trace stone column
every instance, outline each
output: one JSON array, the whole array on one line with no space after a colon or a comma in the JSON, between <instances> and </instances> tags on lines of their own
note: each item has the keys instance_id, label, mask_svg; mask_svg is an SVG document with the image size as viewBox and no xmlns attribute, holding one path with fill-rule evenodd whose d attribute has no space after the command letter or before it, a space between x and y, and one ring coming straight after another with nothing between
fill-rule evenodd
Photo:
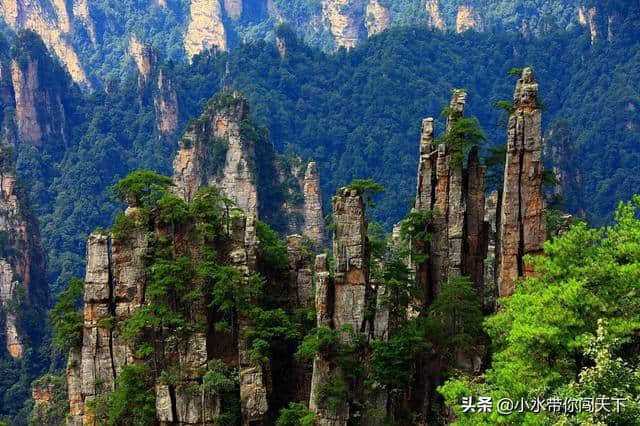
<instances>
[{"instance_id":1,"label":"stone column","mask_svg":"<svg viewBox=\"0 0 640 426\"><path fill-rule=\"evenodd\" d=\"M541 187L543 170L542 159L541 115L538 98L538 87L531 68L525 68L517 83L514 95L514 111L510 114L508 126L507 154L506 158L500 228L500 254L498 271L499 295L503 297L513 294L515 282L518 278L531 275L534 271L524 260L524 256L541 254L546 236L546 224L544 200Z\"/></svg>"},{"instance_id":2,"label":"stone column","mask_svg":"<svg viewBox=\"0 0 640 426\"><path fill-rule=\"evenodd\" d=\"M318 247L323 247L325 243L325 232L319 176L316 163L310 161L305 172L303 183L304 211L303 210L304 222L303 233Z\"/></svg>"}]
</instances>

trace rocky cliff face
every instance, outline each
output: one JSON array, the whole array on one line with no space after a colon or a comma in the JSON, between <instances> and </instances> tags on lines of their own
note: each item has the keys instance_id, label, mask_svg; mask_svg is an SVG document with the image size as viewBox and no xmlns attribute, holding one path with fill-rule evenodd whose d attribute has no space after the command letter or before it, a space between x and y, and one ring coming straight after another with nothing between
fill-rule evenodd
<instances>
[{"instance_id":1,"label":"rocky cliff face","mask_svg":"<svg viewBox=\"0 0 640 426\"><path fill-rule=\"evenodd\" d=\"M129 41L129 54L133 59L140 75L144 83L148 81L154 66L157 59L155 53L151 47L141 42L136 36L132 36Z\"/></svg>"},{"instance_id":2,"label":"rocky cliff face","mask_svg":"<svg viewBox=\"0 0 640 426\"><path fill-rule=\"evenodd\" d=\"M158 74L154 104L156 116L156 125L161 134L166 135L172 135L177 131L178 127L179 110L177 94L172 82L165 74L164 70L161 69Z\"/></svg>"},{"instance_id":3,"label":"rocky cliff face","mask_svg":"<svg viewBox=\"0 0 640 426\"><path fill-rule=\"evenodd\" d=\"M538 85L530 68L525 68L517 83L514 95L514 110L510 115L508 125L507 151L500 224L500 253L498 270L499 290L500 296L509 296L513 292L515 281L519 278L534 273L524 260L524 256L541 254L546 236L546 224L544 200L541 188L543 167L542 160L541 112L538 97Z\"/></svg>"},{"instance_id":4,"label":"rocky cliff face","mask_svg":"<svg viewBox=\"0 0 640 426\"><path fill-rule=\"evenodd\" d=\"M320 181L316 163L310 161L305 172L302 187L302 191L304 199L304 220L303 233L318 247L324 246L325 240L325 232L324 219L322 205L322 199L320 187Z\"/></svg>"},{"instance_id":5,"label":"rocky cliff face","mask_svg":"<svg viewBox=\"0 0 640 426\"><path fill-rule=\"evenodd\" d=\"M82 14L85 9L81 3L69 12L66 1L58 0L53 2L54 10L48 8L38 0L3 0L0 4L0 17L14 30L28 29L37 33L43 40L56 54L65 65L69 72L76 81L87 83L87 77L74 48L67 37L72 28L70 13L77 11ZM82 17L87 21L88 13Z\"/></svg>"},{"instance_id":6,"label":"rocky cliff face","mask_svg":"<svg viewBox=\"0 0 640 426\"><path fill-rule=\"evenodd\" d=\"M367 30L367 35L371 36L383 31L391 25L391 19L390 12L377 0L369 0L366 6L365 13L365 26Z\"/></svg>"},{"instance_id":7,"label":"rocky cliff face","mask_svg":"<svg viewBox=\"0 0 640 426\"><path fill-rule=\"evenodd\" d=\"M28 337L25 333L31 331L21 329L16 322L16 309L25 309L23 304L9 310L9 306L18 301L18 288L22 289L26 298L25 302L46 308L48 301L48 289L46 281L46 273L44 253L41 245L38 228L35 219L26 206L26 193L17 187L14 172L9 169L5 169L0 172L0 236L1 240L0 257L0 304L3 308L4 332L6 336L6 348L13 359L20 359L23 355Z\"/></svg>"},{"instance_id":8,"label":"rocky cliff face","mask_svg":"<svg viewBox=\"0 0 640 426\"><path fill-rule=\"evenodd\" d=\"M71 351L67 368L71 423L75 425L93 424L95 413L90 401L115 389L117 379L125 366L149 362L138 356L135 347L137 342L122 335L123 324L147 304L150 296L146 294L149 283L147 257L153 249L149 244L148 232L137 224L125 238L98 232L90 235L87 245L87 266L85 282L82 347ZM226 344L221 341L211 345L215 333L212 326L204 329L195 326L209 317L209 310L203 298L192 301L185 319L194 325L194 330L186 333L179 341L163 341L161 329L148 335L152 346L163 349L159 355L154 356L153 362L167 369L178 368L180 373L178 382L155 382L156 415L160 424L196 425L214 423L221 410L219 397L210 391L192 392L202 383L203 369L209 360L219 357L226 351L224 360L239 367L239 386L244 425L262 419L267 411L267 371L250 359L248 349L243 338L239 339L235 351L225 349ZM229 218L228 243L220 249L228 263L239 273L240 285L245 286L256 269L257 243L254 218L240 214L234 214ZM247 318L239 317L235 325L240 336L250 324ZM139 212L138 208L128 208L126 214L131 220L137 220ZM166 232L158 228L159 235Z\"/></svg>"},{"instance_id":9,"label":"rocky cliff face","mask_svg":"<svg viewBox=\"0 0 640 426\"><path fill-rule=\"evenodd\" d=\"M304 234L319 248L324 244L325 235L319 177L316 164L312 161L305 166L278 162L272 145L263 131L252 124L247 100L237 93L225 92L214 99L201 117L188 127L180 142L180 146L174 161L174 179L176 183L176 193L190 201L199 188L214 185L246 212L268 222L284 222L277 228L283 232ZM297 158L294 163L301 162Z\"/></svg>"},{"instance_id":10,"label":"rocky cliff face","mask_svg":"<svg viewBox=\"0 0 640 426\"><path fill-rule=\"evenodd\" d=\"M21 50L11 62L10 72L14 95L15 111L15 120L18 141L39 144L55 139L56 144L66 144L67 136L66 110L63 101L63 90L59 89L64 83L60 81L60 86L48 86L45 82L54 75L55 64L45 54L44 47L40 48L36 45L41 44L34 36L26 35L22 43L35 43L36 47L32 49L28 47Z\"/></svg>"},{"instance_id":11,"label":"rocky cliff face","mask_svg":"<svg viewBox=\"0 0 640 426\"><path fill-rule=\"evenodd\" d=\"M227 39L226 30L223 21L222 7L219 0L193 0L190 4L190 15L189 22L184 39L185 50L190 58L199 53L203 50L215 47L223 51L227 51Z\"/></svg>"},{"instance_id":12,"label":"rocky cliff face","mask_svg":"<svg viewBox=\"0 0 640 426\"><path fill-rule=\"evenodd\" d=\"M478 31L482 29L482 25L479 14L475 10L472 5L460 5L457 12L456 19L455 29L457 33L460 33L472 29L478 30Z\"/></svg>"},{"instance_id":13,"label":"rocky cliff face","mask_svg":"<svg viewBox=\"0 0 640 426\"><path fill-rule=\"evenodd\" d=\"M361 193L356 189L341 188L333 199L333 218L334 222L333 251L335 266L334 276L329 275L326 255L321 255L316 258L316 268L317 280L315 304L316 302L317 326L339 331L340 341L344 343L353 343L352 335L344 331L346 326L355 333L363 333L369 340L386 340L388 327L388 312L377 302L385 290L374 283L370 275L371 256L367 234L368 225L365 215L365 208ZM314 360L309 407L316 415L317 425L346 425L350 418L356 418L362 415L357 407L351 407L348 402L342 401L339 407L328 407L321 400L319 395L328 382L345 374L331 354L320 351ZM352 383L350 391L357 394L363 391ZM386 396L382 393L378 402L384 406ZM370 424L376 424L374 419L367 417ZM365 395L358 395L365 400Z\"/></svg>"},{"instance_id":14,"label":"rocky cliff face","mask_svg":"<svg viewBox=\"0 0 640 426\"><path fill-rule=\"evenodd\" d=\"M256 140L244 132L249 112L246 100L236 92L219 97L210 104L203 116L187 129L181 140L179 150L174 161L174 179L176 183L176 192L186 200L192 200L197 190L205 186L215 185L249 215L258 215L258 192L256 182L255 148Z\"/></svg>"},{"instance_id":15,"label":"rocky cliff face","mask_svg":"<svg viewBox=\"0 0 640 426\"><path fill-rule=\"evenodd\" d=\"M323 16L328 22L331 34L334 36L336 46L350 48L354 47L362 36L364 27L363 14L364 0L323 0L322 3Z\"/></svg>"},{"instance_id":16,"label":"rocky cliff face","mask_svg":"<svg viewBox=\"0 0 640 426\"><path fill-rule=\"evenodd\" d=\"M71 350L67 372L72 425L93 424L94 416L90 402L114 389L121 373L128 365L152 365L158 372L177 367L180 374L171 380L154 379L156 417L161 425L215 424L215 417L228 408L219 394L204 389L204 373L214 360L238 371L232 393L237 393L238 410L245 425L271 424L282 401L279 392L285 392L288 401L307 401L317 425L345 426L356 419L367 419L368 424L383 424L381 420L400 404L426 416L432 412L436 386L440 383L444 364L475 372L480 370L485 350L481 341L473 349L444 354L422 352L411 359L412 380L396 395L383 389L367 393L375 344L392 339L402 323L427 318L446 285L468 275L487 314L496 309L496 275L500 296L509 295L517 278L533 273L522 257L540 253L546 235L541 187L542 181L540 117L536 83L528 67L517 82L508 130L508 145L503 192L485 197L484 168L480 162L476 138L470 137L473 120L465 118L466 92L454 90L443 137L436 139L433 118L422 122L415 211L422 220L412 231L430 234L432 238L408 242L412 253L425 254L412 260L416 275L408 274L421 291L418 307L406 301L404 308L392 312L383 272L393 247L382 255L368 237L369 227L361 190L344 186L333 198L333 272L325 253L312 258L313 250L323 239L317 165L295 161L279 170L275 180L280 187L295 187L300 199L295 205L305 221L297 226L305 231L288 236L280 272L269 271L278 261L262 244L271 239L256 220L258 212L260 167L256 152L264 141L248 120L247 102L237 93L225 93L211 100L204 115L189 126L174 163L175 194L193 204L184 211L201 212L199 203L218 196L197 191L216 184L223 195L235 201L245 212L226 209L220 198L214 198L217 233L200 234L203 215L184 220L153 218L140 219L148 210L129 206L120 222L136 224L125 232L91 234L87 247L82 347ZM294 350L273 357L257 357L251 338L259 324L272 318L260 317L240 308L241 301L257 308L265 296L251 290L259 280L278 302L278 311L296 312L315 304L317 333L324 333L321 345L313 352L313 368L292 356ZM168 339L164 328L148 327L143 336L125 338L123 324L152 305L155 264L150 263L168 247L173 260L184 259L190 264L214 254L216 265L195 263L193 275L183 275L189 289L198 291L187 305L176 302L186 324L181 337ZM206 275L207 270L218 267L232 278L234 312L229 318L216 304L211 288L225 281L218 275ZM135 347L142 338L163 355L146 358ZM406 243L402 224L394 232L392 245ZM344 368L346 358L363 369ZM341 391L339 399L330 395L332 385ZM218 328L220 318L226 319L225 332ZM253 165L255 174L244 174Z\"/></svg>"},{"instance_id":17,"label":"rocky cliff face","mask_svg":"<svg viewBox=\"0 0 640 426\"><path fill-rule=\"evenodd\" d=\"M429 255L429 261L416 265L416 272L423 295L423 300L429 303L439 294L443 286L452 275L468 275L479 290L483 287L483 261L486 255L486 240L484 230L484 167L479 164L477 149L472 149L469 155L466 170L459 158L461 154L458 147L450 146L446 143L436 144L434 137L433 118L427 118L423 122L420 150L415 210L419 212L434 211L430 228L434 235L433 241L420 249ZM447 132L451 132L452 127L463 115L466 102L466 92L457 90L453 94L450 106L451 113L447 121Z\"/></svg>"}]
</instances>

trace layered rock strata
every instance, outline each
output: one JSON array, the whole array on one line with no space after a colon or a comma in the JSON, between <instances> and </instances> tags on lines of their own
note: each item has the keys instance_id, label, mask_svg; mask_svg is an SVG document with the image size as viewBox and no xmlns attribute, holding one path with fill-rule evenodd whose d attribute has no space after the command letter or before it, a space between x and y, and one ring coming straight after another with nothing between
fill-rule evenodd
<instances>
[{"instance_id":1,"label":"layered rock strata","mask_svg":"<svg viewBox=\"0 0 640 426\"><path fill-rule=\"evenodd\" d=\"M67 369L70 409L70 424L77 425L93 424L95 414L88 404L97 397L114 390L121 371L127 365L149 362L137 357L131 342L121 335L119 325L145 305L145 293L148 277L145 261L148 251L148 240L143 229L138 228L131 230L125 240L118 240L105 233L92 233L87 243L87 269L85 279L83 336L81 349L71 349ZM163 340L160 334L148 334L149 343L159 352L153 361L168 368L178 367L180 372L179 381L175 383L155 382L156 417L160 425L214 425L221 410L220 399L214 392L205 390L194 393L193 389L200 389L204 372L208 361L221 355L226 343L220 341L212 345L212 336L195 326L195 331L189 332L180 340ZM234 351L225 354L225 361L237 364L241 407L244 424L255 424L263 419L268 410L267 387L269 380L265 367L250 360L247 342L240 338ZM229 226L230 244L223 250L230 263L239 273L242 285L246 285L256 268L257 242L254 217L233 213ZM210 317L204 298L192 301L185 319L193 324L201 323ZM245 329L251 325L248 319L242 316L236 321L237 332L241 337ZM133 219L139 210L130 207L125 214Z\"/></svg>"},{"instance_id":2,"label":"layered rock strata","mask_svg":"<svg viewBox=\"0 0 640 426\"><path fill-rule=\"evenodd\" d=\"M124 366L137 362L132 349L122 339L116 324L131 316L143 303L145 283L145 271L143 261L143 255L147 246L142 230L135 230L127 241L113 241L108 234L97 232L90 235L87 244L87 263L85 280L82 346L79 351L75 349L71 351L67 368L67 379L72 421L73 425L92 424L94 414L87 408L87 404L98 396L115 389L117 377ZM135 209L129 209L128 215L133 217L136 213Z\"/></svg>"},{"instance_id":3,"label":"layered rock strata","mask_svg":"<svg viewBox=\"0 0 640 426\"><path fill-rule=\"evenodd\" d=\"M177 94L172 82L165 74L164 70L161 69L158 74L157 83L157 90L154 99L154 103L156 118L156 125L160 133L164 135L172 135L177 131L178 127L179 110Z\"/></svg>"},{"instance_id":4,"label":"layered rock strata","mask_svg":"<svg viewBox=\"0 0 640 426\"><path fill-rule=\"evenodd\" d=\"M242 337L238 344L240 399L242 416L244 425L261 424L266 418L268 407L268 393L269 375L268 366L251 360L249 345ZM252 275L256 270L258 240L256 234L255 217L241 215L233 220L233 236L234 246L230 254L232 265L241 273L242 285L246 286ZM239 320L239 328L240 336L252 325L248 318L241 316Z\"/></svg>"},{"instance_id":5,"label":"layered rock strata","mask_svg":"<svg viewBox=\"0 0 640 426\"><path fill-rule=\"evenodd\" d=\"M192 0L190 3L190 19L184 39L185 50L190 58L204 50L216 47L222 51L227 51L227 39L226 30L223 21L222 5L219 0Z\"/></svg>"},{"instance_id":6,"label":"layered rock strata","mask_svg":"<svg viewBox=\"0 0 640 426\"><path fill-rule=\"evenodd\" d=\"M334 276L329 275L326 255L321 255L316 258L316 300L317 326L341 331L346 326L356 333L363 333L369 339L386 339L388 331L388 312L382 307L381 298L385 288L371 283L369 242L367 236L368 225L365 215L365 208L361 193L356 189L341 188L333 199L333 214L334 226L333 251L335 266ZM352 415L356 415L345 400L338 409L330 409L322 405L318 400L318 393L322 386L333 377L341 377L343 373L329 354L320 352L314 360L309 407L316 415L317 425L346 425ZM339 332L341 343L351 343L351 333ZM357 393L356 388L350 391Z\"/></svg>"},{"instance_id":7,"label":"layered rock strata","mask_svg":"<svg viewBox=\"0 0 640 426\"><path fill-rule=\"evenodd\" d=\"M541 122L541 112L538 96L538 85L530 68L525 68L516 85L514 96L514 109L509 118L508 125L507 151L504 178L499 236L500 240L500 250L498 270L499 295L503 297L511 295L517 278L532 275L534 271L525 261L525 256L541 254L546 236L546 224L544 200L541 187L543 176Z\"/></svg>"},{"instance_id":8,"label":"layered rock strata","mask_svg":"<svg viewBox=\"0 0 640 426\"><path fill-rule=\"evenodd\" d=\"M243 122L248 119L248 106L246 100L239 94L234 92L209 105L206 112L193 124L186 131L180 142L180 147L173 164L176 193L188 201L192 200L198 189L212 185L217 186L223 194L231 199L250 216L258 216L258 192L255 174L255 141L243 132Z\"/></svg>"},{"instance_id":9,"label":"layered rock strata","mask_svg":"<svg viewBox=\"0 0 640 426\"><path fill-rule=\"evenodd\" d=\"M70 12L65 1L59 0L53 1L51 5L45 4L38 0L1 0L0 5L0 16L9 27L15 31L24 30L31 30L38 34L47 46L53 50L75 80L88 85L87 77L68 35L72 29ZM92 34L93 27L87 13L80 18L89 24L88 29ZM82 14L85 7L80 3L77 8L74 6L71 11L75 13L77 11Z\"/></svg>"},{"instance_id":10,"label":"layered rock strata","mask_svg":"<svg viewBox=\"0 0 640 426\"><path fill-rule=\"evenodd\" d=\"M16 312L8 307L17 300L19 288L24 291L24 302L45 308L48 302L48 287L46 281L46 270L44 253L35 219L26 206L26 193L16 186L16 179L13 171L5 167L0 173L0 304L2 311L6 348L12 358L21 359L25 349L26 336L21 334L30 330L21 330L16 321Z\"/></svg>"},{"instance_id":11,"label":"layered rock strata","mask_svg":"<svg viewBox=\"0 0 640 426\"><path fill-rule=\"evenodd\" d=\"M41 144L48 139L65 145L67 138L66 114L61 91L43 84L43 77L48 72L52 72L48 68L55 67L54 61L42 55L37 57L32 51L23 51L19 53L27 55L26 60L12 60L10 74L14 93L15 109L15 120L18 141ZM45 52L43 44L41 50L36 46L33 51ZM28 41L33 41L33 38L27 38ZM35 43L40 43L36 38Z\"/></svg>"},{"instance_id":12,"label":"layered rock strata","mask_svg":"<svg viewBox=\"0 0 640 426\"><path fill-rule=\"evenodd\" d=\"M304 220L303 229L303 233L318 247L323 247L325 243L325 226L322 205L322 196L320 186L320 180L316 162L310 162L307 166L304 176L302 187L302 191L304 200L304 207L303 216Z\"/></svg>"},{"instance_id":13,"label":"layered rock strata","mask_svg":"<svg viewBox=\"0 0 640 426\"><path fill-rule=\"evenodd\" d=\"M486 240L484 230L484 167L479 164L477 148L473 148L469 154L466 169L459 158L462 154L458 147L450 146L446 143L437 144L434 138L433 118L427 118L423 122L421 135L415 210L419 212L434 212L428 230L434 235L431 243L417 243L415 249L428 255L429 259L425 262L415 265L418 284L422 291L424 303L429 304L440 292L443 286L451 276L468 275L477 288L481 289L483 285L483 262L486 256ZM450 132L455 122L463 117L466 100L465 91L455 90L452 97L446 131Z\"/></svg>"}]
</instances>

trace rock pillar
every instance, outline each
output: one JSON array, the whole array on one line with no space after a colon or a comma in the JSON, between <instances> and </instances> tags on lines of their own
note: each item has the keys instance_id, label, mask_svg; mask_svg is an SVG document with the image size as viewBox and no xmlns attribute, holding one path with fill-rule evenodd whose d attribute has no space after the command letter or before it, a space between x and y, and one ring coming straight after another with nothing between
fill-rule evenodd
<instances>
[{"instance_id":1,"label":"rock pillar","mask_svg":"<svg viewBox=\"0 0 640 426\"><path fill-rule=\"evenodd\" d=\"M516 85L514 96L514 109L509 118L507 147L499 237L500 241L500 253L498 271L499 295L503 297L513 294L515 282L518 278L531 275L534 271L524 260L525 256L541 254L546 236L546 224L544 200L541 187L543 175L541 124L541 113L538 97L538 87L531 68L525 68Z\"/></svg>"}]
</instances>

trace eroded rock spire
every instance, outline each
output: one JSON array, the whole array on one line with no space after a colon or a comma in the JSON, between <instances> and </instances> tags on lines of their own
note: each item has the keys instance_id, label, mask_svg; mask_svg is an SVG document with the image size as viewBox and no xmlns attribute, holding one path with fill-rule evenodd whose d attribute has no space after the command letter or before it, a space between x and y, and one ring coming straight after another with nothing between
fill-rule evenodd
<instances>
[{"instance_id":1,"label":"eroded rock spire","mask_svg":"<svg viewBox=\"0 0 640 426\"><path fill-rule=\"evenodd\" d=\"M509 117L506 161L505 170L499 235L500 241L500 250L498 268L499 295L503 297L513 294L515 281L520 277L526 277L533 273L531 266L525 262L525 256L541 254L546 236L546 224L544 200L541 187L543 175L542 154L541 112L538 96L538 87L531 68L525 68L515 87L513 111Z\"/></svg>"}]
</instances>

